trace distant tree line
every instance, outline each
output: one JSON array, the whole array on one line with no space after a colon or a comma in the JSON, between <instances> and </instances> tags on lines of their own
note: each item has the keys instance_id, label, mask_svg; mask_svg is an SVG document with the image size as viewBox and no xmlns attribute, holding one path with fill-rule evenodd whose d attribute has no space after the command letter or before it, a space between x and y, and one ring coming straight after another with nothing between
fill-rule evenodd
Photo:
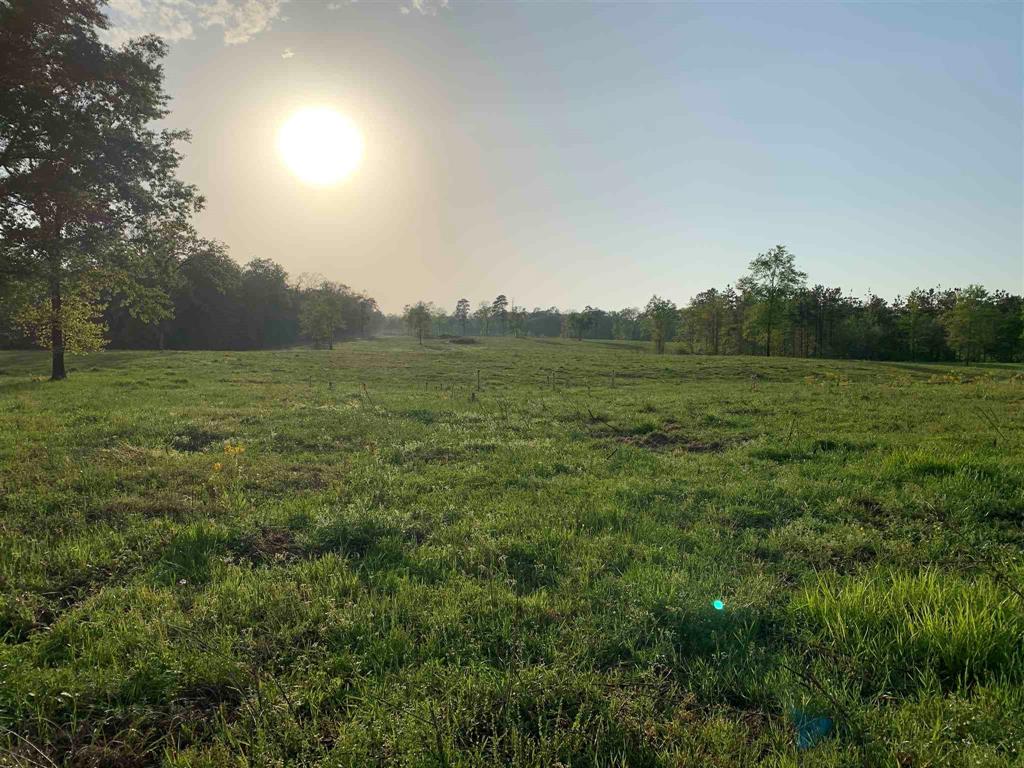
<instances>
[{"instance_id":1,"label":"distant tree line","mask_svg":"<svg viewBox=\"0 0 1024 768\"><path fill-rule=\"evenodd\" d=\"M223 349L270 349L305 344L330 349L336 341L370 336L379 328L383 317L373 297L319 276L304 275L294 282L280 265L270 259L254 259L242 267L230 257L222 246L211 245L183 259L177 276L169 292L171 310L168 317L156 323L144 323L133 316L114 296L102 315L110 346L116 348Z\"/></svg>"},{"instance_id":2,"label":"distant tree line","mask_svg":"<svg viewBox=\"0 0 1024 768\"><path fill-rule=\"evenodd\" d=\"M914 361L1007 362L1024 360L1024 297L1001 291L990 292L981 287L917 289L890 301L873 294L863 298L843 294L842 289L806 284L806 274L798 269L793 255L781 244L754 258L745 276L722 289L712 288L702 291L683 307L656 295L643 307L609 311L587 306L583 310L563 312L554 307L528 310L500 295L492 302L481 302L475 311L467 299L460 299L451 314L427 301L409 305L402 316L389 316L383 326L394 333L405 329L417 337L455 335L501 335L649 341L660 354L674 346L676 352L715 355L738 354Z\"/></svg>"},{"instance_id":3,"label":"distant tree line","mask_svg":"<svg viewBox=\"0 0 1024 768\"><path fill-rule=\"evenodd\" d=\"M68 348L73 352L108 347L126 349L270 349L305 344L330 349L336 341L368 337L379 331L384 319L374 298L319 276L304 275L294 282L280 265L270 259L255 259L242 266L232 259L222 244L200 240L161 276L161 290L166 291L166 305L158 320L135 316L123 295L98 291L94 300L85 304L80 319L64 311ZM0 348L46 346L49 315L47 305L36 298L40 293L29 281L0 287Z\"/></svg>"}]
</instances>

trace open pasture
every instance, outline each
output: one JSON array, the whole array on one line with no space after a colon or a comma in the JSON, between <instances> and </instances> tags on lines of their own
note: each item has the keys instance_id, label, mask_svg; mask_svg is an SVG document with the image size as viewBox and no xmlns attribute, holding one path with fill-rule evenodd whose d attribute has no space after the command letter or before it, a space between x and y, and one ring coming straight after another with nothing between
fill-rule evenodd
<instances>
[{"instance_id":1,"label":"open pasture","mask_svg":"<svg viewBox=\"0 0 1024 768\"><path fill-rule=\"evenodd\" d=\"M387 339L344 344L332 351L107 353L71 359L69 380L50 384L45 353L0 354L0 764L100 766L447 766L1020 765L1024 725L1024 368L657 355L627 343L485 338L472 343Z\"/></svg>"}]
</instances>

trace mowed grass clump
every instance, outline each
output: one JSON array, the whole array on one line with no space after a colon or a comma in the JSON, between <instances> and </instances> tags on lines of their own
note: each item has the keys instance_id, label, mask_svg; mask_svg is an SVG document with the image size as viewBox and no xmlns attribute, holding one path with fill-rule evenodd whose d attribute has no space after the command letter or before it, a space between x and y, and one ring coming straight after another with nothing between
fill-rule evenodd
<instances>
[{"instance_id":1,"label":"mowed grass clump","mask_svg":"<svg viewBox=\"0 0 1024 768\"><path fill-rule=\"evenodd\" d=\"M948 367L781 359L656 356L635 345L484 337L473 344L387 340L346 344L333 351L106 353L76 360L68 382L49 384L42 353L0 353L0 665L0 764L96 766L377 765L405 766L1017 765L1024 736L1024 557L1024 396L1019 367L972 368L950 377ZM809 739L799 729L815 718L829 718L828 731Z\"/></svg>"}]
</instances>

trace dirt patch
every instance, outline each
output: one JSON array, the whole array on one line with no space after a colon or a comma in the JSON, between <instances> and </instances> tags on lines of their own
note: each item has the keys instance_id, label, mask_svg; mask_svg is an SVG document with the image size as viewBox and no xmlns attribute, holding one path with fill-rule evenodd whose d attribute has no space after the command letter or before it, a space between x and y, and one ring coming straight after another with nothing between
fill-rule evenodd
<instances>
[{"instance_id":1,"label":"dirt patch","mask_svg":"<svg viewBox=\"0 0 1024 768\"><path fill-rule=\"evenodd\" d=\"M478 340L474 338L468 337L456 337L449 339L449 343L454 344L477 344Z\"/></svg>"},{"instance_id":2,"label":"dirt patch","mask_svg":"<svg viewBox=\"0 0 1024 768\"><path fill-rule=\"evenodd\" d=\"M289 562L296 560L306 554L305 548L296 541L292 532L286 529L267 527L261 527L260 529L244 536L232 548L233 552L240 558L247 560L255 564L265 564Z\"/></svg>"},{"instance_id":3,"label":"dirt patch","mask_svg":"<svg viewBox=\"0 0 1024 768\"><path fill-rule=\"evenodd\" d=\"M270 464L252 487L263 493L276 494L300 492L315 492L324 490L341 475L336 465L302 464Z\"/></svg>"},{"instance_id":4,"label":"dirt patch","mask_svg":"<svg viewBox=\"0 0 1024 768\"><path fill-rule=\"evenodd\" d=\"M146 518L169 518L175 520L186 519L195 513L195 504L184 496L158 495L153 497L127 496L115 498L99 508L88 508L85 513L87 521L118 521L133 516L142 516Z\"/></svg>"},{"instance_id":5,"label":"dirt patch","mask_svg":"<svg viewBox=\"0 0 1024 768\"><path fill-rule=\"evenodd\" d=\"M716 441L706 442L697 440L693 440L678 447L686 452L699 453L716 453L724 451L727 447L725 443Z\"/></svg>"},{"instance_id":6,"label":"dirt patch","mask_svg":"<svg viewBox=\"0 0 1024 768\"><path fill-rule=\"evenodd\" d=\"M863 522L875 528L882 529L886 529L890 527L893 521L893 516L891 512L884 507L881 503L874 499L861 497L854 499L855 508L860 512L859 516Z\"/></svg>"},{"instance_id":7,"label":"dirt patch","mask_svg":"<svg viewBox=\"0 0 1024 768\"><path fill-rule=\"evenodd\" d=\"M115 744L87 744L75 750L71 759L70 765L74 768L95 768L102 765L108 768L143 768L150 764L146 756L135 751L131 748Z\"/></svg>"},{"instance_id":8,"label":"dirt patch","mask_svg":"<svg viewBox=\"0 0 1024 768\"><path fill-rule=\"evenodd\" d=\"M864 497L855 499L855 504L865 511L871 516L879 516L885 513L885 510L881 503L871 498L862 498Z\"/></svg>"},{"instance_id":9,"label":"dirt patch","mask_svg":"<svg viewBox=\"0 0 1024 768\"><path fill-rule=\"evenodd\" d=\"M178 451L196 453L205 451L209 446L224 440L224 435L196 425L187 425L169 438L170 447Z\"/></svg>"},{"instance_id":10,"label":"dirt patch","mask_svg":"<svg viewBox=\"0 0 1024 768\"><path fill-rule=\"evenodd\" d=\"M690 438L676 433L656 430L640 435L629 435L619 438L619 442L656 451L677 451L695 453L715 453L724 451L726 447L725 443L718 441L704 441Z\"/></svg>"}]
</instances>

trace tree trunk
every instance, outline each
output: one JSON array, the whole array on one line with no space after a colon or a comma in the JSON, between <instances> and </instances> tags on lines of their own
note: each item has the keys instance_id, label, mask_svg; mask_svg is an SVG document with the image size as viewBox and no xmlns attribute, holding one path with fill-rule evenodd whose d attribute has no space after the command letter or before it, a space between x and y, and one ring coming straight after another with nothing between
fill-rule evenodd
<instances>
[{"instance_id":1,"label":"tree trunk","mask_svg":"<svg viewBox=\"0 0 1024 768\"><path fill-rule=\"evenodd\" d=\"M64 360L65 345L62 321L62 300L59 282L52 281L50 291L51 315L51 342L52 352L51 381L62 380L66 378L66 372Z\"/></svg>"}]
</instances>

